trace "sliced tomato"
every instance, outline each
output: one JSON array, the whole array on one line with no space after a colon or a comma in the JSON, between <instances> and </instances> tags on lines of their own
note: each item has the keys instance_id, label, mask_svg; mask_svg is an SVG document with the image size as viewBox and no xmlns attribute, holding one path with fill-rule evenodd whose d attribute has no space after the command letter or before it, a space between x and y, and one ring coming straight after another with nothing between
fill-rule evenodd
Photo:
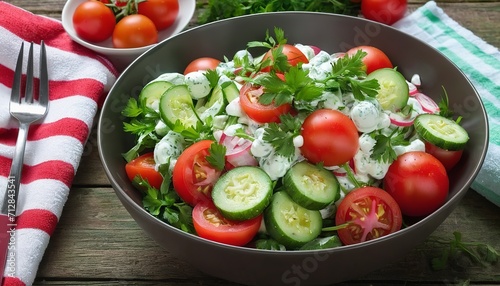
<instances>
[{"instance_id":1,"label":"sliced tomato","mask_svg":"<svg viewBox=\"0 0 500 286\"><path fill-rule=\"evenodd\" d=\"M309 161L315 164L322 163L326 166L338 166L351 160L357 152L359 144L359 135L356 127L350 118L339 111L330 109L320 109L311 113L303 122L301 134L304 140L303 144L300 148L302 155Z\"/></svg>"},{"instance_id":2,"label":"sliced tomato","mask_svg":"<svg viewBox=\"0 0 500 286\"><path fill-rule=\"evenodd\" d=\"M231 245L239 246L243 246L250 242L257 233L260 227L262 219L262 214L252 219L244 221L234 221L224 218L214 205L212 202L200 202L194 208L192 214L194 228L199 236L210 240Z\"/></svg>"},{"instance_id":3,"label":"sliced tomato","mask_svg":"<svg viewBox=\"0 0 500 286\"><path fill-rule=\"evenodd\" d=\"M445 168L442 163L431 154L421 151L412 151L401 155L391 164L383 181L384 188L396 201L400 207L403 214L408 216L417 217L428 215L444 204L448 195L449 189L449 179Z\"/></svg>"},{"instance_id":4,"label":"sliced tomato","mask_svg":"<svg viewBox=\"0 0 500 286\"><path fill-rule=\"evenodd\" d=\"M337 210L335 219L337 227L345 224L347 226L338 230L339 237L344 244L348 245L362 242L378 238L400 230L402 225L402 216L401 211L396 201L385 191L379 188L373 187L364 187L354 190L347 194L340 203Z\"/></svg>"},{"instance_id":5,"label":"sliced tomato","mask_svg":"<svg viewBox=\"0 0 500 286\"><path fill-rule=\"evenodd\" d=\"M134 159L126 164L125 168L128 178L132 181L138 175L142 177L143 179L147 180L150 185L155 188L160 189L163 179L162 175L155 169L155 165L154 156L152 152L140 156Z\"/></svg>"},{"instance_id":6,"label":"sliced tomato","mask_svg":"<svg viewBox=\"0 0 500 286\"><path fill-rule=\"evenodd\" d=\"M286 56L288 64L291 66L296 66L300 63L307 63L309 62L306 56L296 47L292 45L288 44L284 44L278 47L282 49L282 54ZM269 50L263 57L263 61L270 59L271 61L271 65L265 67L260 71L264 72L268 72L272 69L281 72L285 72L286 70L279 69L273 56L273 51L276 51L277 47Z\"/></svg>"},{"instance_id":7,"label":"sliced tomato","mask_svg":"<svg viewBox=\"0 0 500 286\"><path fill-rule=\"evenodd\" d=\"M430 154L437 158L443 165L446 169L448 171L452 169L460 160L462 156L463 152L463 150L459 150L453 151L443 149L432 144L428 142L425 142L425 151Z\"/></svg>"},{"instance_id":8,"label":"sliced tomato","mask_svg":"<svg viewBox=\"0 0 500 286\"><path fill-rule=\"evenodd\" d=\"M292 108L290 104L287 103L279 106L272 104L266 105L259 103L259 98L264 92L264 88L261 86L255 86L251 84L245 84L240 90L240 105L244 112L253 120L260 123L280 122L279 116L290 112Z\"/></svg>"},{"instance_id":9,"label":"sliced tomato","mask_svg":"<svg viewBox=\"0 0 500 286\"><path fill-rule=\"evenodd\" d=\"M207 160L206 158L209 154L209 148L214 141L208 140L203 140L198 142L197 142L185 149L178 159L174 167L172 177L172 182L175 190L181 199L191 206L193 206L202 201L210 201L212 188L222 172L213 167Z\"/></svg>"}]
</instances>

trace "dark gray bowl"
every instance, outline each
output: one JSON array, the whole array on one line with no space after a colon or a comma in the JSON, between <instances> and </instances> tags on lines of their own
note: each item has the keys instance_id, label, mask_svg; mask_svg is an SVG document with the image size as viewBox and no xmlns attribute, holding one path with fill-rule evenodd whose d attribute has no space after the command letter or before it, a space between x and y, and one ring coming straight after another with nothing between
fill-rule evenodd
<instances>
[{"instance_id":1,"label":"dark gray bowl","mask_svg":"<svg viewBox=\"0 0 500 286\"><path fill-rule=\"evenodd\" d=\"M454 209L465 194L481 166L487 149L488 135L487 119L484 108L476 91L460 70L440 53L426 44L393 28L358 18L320 13L285 12L247 16L217 22L195 28L177 35L160 43L135 61L123 72L110 92L103 107L98 126L98 143L100 155L108 177L120 200L131 215L145 232L168 251L185 260L209 275L248 285L325 285L356 278L401 258L409 251L428 237ZM133 139L122 131L122 118L120 114L130 96L136 97L146 83L164 72L181 71L193 59L204 56L209 56L221 59L226 55L230 57L250 41L264 39L266 30L272 31L275 27L283 28L289 43L304 43L317 46L328 51L344 51L352 46L369 45L378 47L387 53L399 70L408 78L415 74L420 74L423 82L423 91L436 99L440 99L443 85L448 92L451 107L463 116L463 125L469 133L471 138L460 165L451 174L450 194L447 202L435 212L405 229L388 236L361 244L320 251L273 252L218 244L180 231L160 221L147 213L141 205L141 196L128 181L124 168L125 163L120 154L132 147Z\"/></svg>"}]
</instances>

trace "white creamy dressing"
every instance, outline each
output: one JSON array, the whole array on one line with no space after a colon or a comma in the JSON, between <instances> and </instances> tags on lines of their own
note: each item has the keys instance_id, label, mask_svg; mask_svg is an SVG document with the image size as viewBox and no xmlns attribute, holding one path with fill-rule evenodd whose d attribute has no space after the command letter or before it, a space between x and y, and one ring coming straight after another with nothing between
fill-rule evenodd
<instances>
[{"instance_id":1,"label":"white creamy dressing","mask_svg":"<svg viewBox=\"0 0 500 286\"><path fill-rule=\"evenodd\" d=\"M172 171L178 158L183 151L185 147L185 140L178 132L168 131L166 135L157 143L154 149L154 158L157 168L161 165L169 163L169 170Z\"/></svg>"},{"instance_id":2,"label":"white creamy dressing","mask_svg":"<svg viewBox=\"0 0 500 286\"><path fill-rule=\"evenodd\" d=\"M211 90L210 83L206 77L204 71L194 71L185 75L185 82L190 93L193 99L200 99L208 96Z\"/></svg>"},{"instance_id":3,"label":"white creamy dressing","mask_svg":"<svg viewBox=\"0 0 500 286\"><path fill-rule=\"evenodd\" d=\"M359 132L363 133L359 138L359 149L354 158L354 176L361 182L368 182L372 179L382 180L391 164L372 160L371 155L376 141L366 133L381 129L383 133L391 134L391 125L388 111L384 111L376 100L356 101L352 93L346 93L325 91L314 106L321 104L323 108L329 108L339 110L351 118ZM304 160L299 149L303 143L302 135L294 138L295 155L290 159L277 154L271 144L263 140L265 124L259 124L248 117L241 108L239 98L237 98L227 104L225 110L226 114L214 116L214 125L223 128L229 116L235 116L239 118L237 124L226 126L224 132L231 137L237 130L242 128L248 131L254 138L251 148L251 152L257 159L261 168L274 180L281 178L292 165L299 161ZM156 146L154 152L154 157L158 166L170 162L171 169L184 148L184 139L177 133L169 131L165 124L158 123L156 131L160 134L166 134ZM309 63L301 65L304 69L309 71L309 76L314 79L321 80L327 77L338 57L336 54L331 55L322 50L315 56L312 47L301 45L296 46L309 58ZM195 100L206 97L210 91L210 85L203 72L191 72L186 76L176 73L169 73L159 76L175 84L186 84ZM395 146L395 152L399 155L411 151L425 151L424 143L417 138L408 146ZM226 72L235 72L234 60L221 63L216 69L221 76L219 83L231 80L222 73ZM337 178L343 190L350 190L356 187L345 175L338 175ZM408 104L413 105L415 113L423 113L421 106L414 98L410 97ZM235 54L240 60L246 57L253 61L251 54L244 49ZM418 74L412 78L412 82L420 84ZM216 132L215 136L218 141L222 132ZM343 172L338 166L329 169L337 169L339 173ZM241 88L241 84L237 83L238 88ZM330 210L324 210L326 214Z\"/></svg>"},{"instance_id":4,"label":"white creamy dressing","mask_svg":"<svg viewBox=\"0 0 500 286\"><path fill-rule=\"evenodd\" d=\"M353 105L350 111L350 116L356 127L360 132L365 133L369 133L373 131L389 127L390 125L390 120L389 115L386 114L376 100L356 101Z\"/></svg>"}]
</instances>

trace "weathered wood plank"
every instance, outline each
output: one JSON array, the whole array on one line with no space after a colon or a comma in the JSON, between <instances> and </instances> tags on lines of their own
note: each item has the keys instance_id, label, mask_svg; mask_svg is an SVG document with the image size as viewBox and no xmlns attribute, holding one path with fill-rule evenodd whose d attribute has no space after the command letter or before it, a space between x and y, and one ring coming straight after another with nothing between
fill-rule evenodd
<instances>
[{"instance_id":1,"label":"weathered wood plank","mask_svg":"<svg viewBox=\"0 0 500 286\"><path fill-rule=\"evenodd\" d=\"M188 264L169 254L143 233L121 205L111 188L77 188L72 190L59 224L39 269L38 276L40 281L63 277L69 281L74 280L116 279L127 280L155 280L160 281L181 280L189 277L190 281L203 280L207 277ZM465 280L469 278L478 282L500 282L500 265L489 267L473 267L463 270L437 272L431 270L429 264L431 258L439 255L444 248L435 246L431 238L405 257L402 261L395 263L362 278L360 282L367 281L384 283L387 279L411 282L424 280L432 282ZM469 192L464 200L450 216L436 231L432 236L443 238L451 238L454 231L462 232L464 241L489 242L495 249L500 249L500 230L499 209L486 207L490 203L474 192ZM218 283L223 283L216 279L208 278Z\"/></svg>"}]
</instances>

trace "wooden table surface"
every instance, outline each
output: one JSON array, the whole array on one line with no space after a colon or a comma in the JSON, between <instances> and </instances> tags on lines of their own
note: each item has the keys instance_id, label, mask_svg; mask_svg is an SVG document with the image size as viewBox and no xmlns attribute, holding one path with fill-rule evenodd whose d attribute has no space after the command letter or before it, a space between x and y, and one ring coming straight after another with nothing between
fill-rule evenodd
<instances>
[{"instance_id":1,"label":"wooden table surface","mask_svg":"<svg viewBox=\"0 0 500 286\"><path fill-rule=\"evenodd\" d=\"M98 154L95 129L86 146L85 151L57 229L53 235L39 268L35 285L235 285L232 283L207 276L188 264L171 255L146 236L122 206L105 176ZM345 283L342 285L465 285L469 282L475 285L500 285L500 264L483 266L471 263L465 256L460 257L456 263L445 270L439 271L432 270L430 266L431 259L440 255L445 250L445 246L434 243L434 239L451 239L455 231L461 232L464 241L477 242L488 244L500 251L500 209L471 189L456 209L442 225L433 233L432 237L412 251L400 261L363 277ZM446 0L436 2L451 17L494 46L500 47L500 1L488 0ZM65 0L9 0L8 2L38 14L44 15L59 19ZM409 0L411 10L422 5L425 1ZM194 17L189 27L197 25Z\"/></svg>"}]
</instances>

